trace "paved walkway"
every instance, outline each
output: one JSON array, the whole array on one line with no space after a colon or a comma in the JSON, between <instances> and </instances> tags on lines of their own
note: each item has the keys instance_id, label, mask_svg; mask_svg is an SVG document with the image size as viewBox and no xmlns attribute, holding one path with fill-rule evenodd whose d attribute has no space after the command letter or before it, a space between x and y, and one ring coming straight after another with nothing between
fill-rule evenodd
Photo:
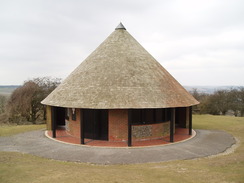
<instances>
[{"instance_id":1,"label":"paved walkway","mask_svg":"<svg viewBox=\"0 0 244 183\"><path fill-rule=\"evenodd\" d=\"M236 142L233 136L223 131L211 130L196 130L196 136L188 141L174 144L150 147L136 148L113 148L91 147L79 145L73 145L56 142L48 138L44 135L44 130L37 130L39 131L34 131L23 133L8 137L0 137L0 151L11 151L32 154L38 156L52 159L65 161L84 162L99 164L131 164L136 163L159 162L174 160L178 160L191 159L213 155L223 152L230 147Z\"/></svg>"}]
</instances>

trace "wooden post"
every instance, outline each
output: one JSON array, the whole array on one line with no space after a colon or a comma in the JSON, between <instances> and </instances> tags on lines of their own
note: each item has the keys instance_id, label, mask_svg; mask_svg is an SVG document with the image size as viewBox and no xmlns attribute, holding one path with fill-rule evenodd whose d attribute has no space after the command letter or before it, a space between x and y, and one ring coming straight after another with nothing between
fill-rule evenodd
<instances>
[{"instance_id":1,"label":"wooden post","mask_svg":"<svg viewBox=\"0 0 244 183\"><path fill-rule=\"evenodd\" d=\"M80 142L81 144L85 144L84 139L84 115L82 109L80 109Z\"/></svg>"},{"instance_id":2,"label":"wooden post","mask_svg":"<svg viewBox=\"0 0 244 183\"><path fill-rule=\"evenodd\" d=\"M192 106L190 106L189 109L189 135L192 135Z\"/></svg>"},{"instance_id":3,"label":"wooden post","mask_svg":"<svg viewBox=\"0 0 244 183\"><path fill-rule=\"evenodd\" d=\"M51 109L51 117L52 121L51 119L52 123L52 137L55 138L56 138L56 121L57 119L56 114L57 116L56 112L56 108L52 106Z\"/></svg>"},{"instance_id":4,"label":"wooden post","mask_svg":"<svg viewBox=\"0 0 244 183\"><path fill-rule=\"evenodd\" d=\"M132 115L131 117L132 113L131 115L132 112L129 108L128 111L128 147L132 146L132 137L131 139L132 134L131 119Z\"/></svg>"},{"instance_id":5,"label":"wooden post","mask_svg":"<svg viewBox=\"0 0 244 183\"><path fill-rule=\"evenodd\" d=\"M174 134L175 120L175 108L173 108L171 109L171 113L170 128L170 142L174 142Z\"/></svg>"}]
</instances>

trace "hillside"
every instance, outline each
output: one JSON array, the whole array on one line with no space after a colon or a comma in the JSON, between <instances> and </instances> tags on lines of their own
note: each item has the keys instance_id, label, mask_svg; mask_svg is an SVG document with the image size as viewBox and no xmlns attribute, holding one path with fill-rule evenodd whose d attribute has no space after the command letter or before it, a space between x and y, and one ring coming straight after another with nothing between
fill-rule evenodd
<instances>
[{"instance_id":1,"label":"hillside","mask_svg":"<svg viewBox=\"0 0 244 183\"><path fill-rule=\"evenodd\" d=\"M236 89L244 86L184 86L184 88L188 91L193 91L193 89L197 89L198 92L203 93L213 94L215 91L220 90L225 90Z\"/></svg>"},{"instance_id":2,"label":"hillside","mask_svg":"<svg viewBox=\"0 0 244 183\"><path fill-rule=\"evenodd\" d=\"M13 91L21 85L0 85L0 95L9 96L10 96Z\"/></svg>"}]
</instances>

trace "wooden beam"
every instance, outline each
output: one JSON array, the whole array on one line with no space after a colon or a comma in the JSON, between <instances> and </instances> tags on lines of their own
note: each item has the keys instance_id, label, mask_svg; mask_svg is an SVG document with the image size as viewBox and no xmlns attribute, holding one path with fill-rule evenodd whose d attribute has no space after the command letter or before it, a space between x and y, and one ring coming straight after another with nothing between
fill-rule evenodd
<instances>
[{"instance_id":1,"label":"wooden beam","mask_svg":"<svg viewBox=\"0 0 244 183\"><path fill-rule=\"evenodd\" d=\"M189 135L192 135L192 106L190 106L189 109Z\"/></svg>"},{"instance_id":2,"label":"wooden beam","mask_svg":"<svg viewBox=\"0 0 244 183\"><path fill-rule=\"evenodd\" d=\"M80 109L80 142L81 144L85 144L84 137L84 116L83 111L84 110Z\"/></svg>"},{"instance_id":3,"label":"wooden beam","mask_svg":"<svg viewBox=\"0 0 244 183\"><path fill-rule=\"evenodd\" d=\"M174 135L175 121L175 108L171 108L171 113L170 128L170 142L174 142Z\"/></svg>"},{"instance_id":4,"label":"wooden beam","mask_svg":"<svg viewBox=\"0 0 244 183\"><path fill-rule=\"evenodd\" d=\"M132 112L129 108L128 111L128 147L132 146L132 137L131 139L132 135L132 125L131 127L132 119Z\"/></svg>"},{"instance_id":5,"label":"wooden beam","mask_svg":"<svg viewBox=\"0 0 244 183\"><path fill-rule=\"evenodd\" d=\"M52 137L55 138L56 138L56 129L57 123L56 125L57 121L56 122L57 119L56 108L52 106L51 109L51 119L52 123L51 121L52 125Z\"/></svg>"},{"instance_id":6,"label":"wooden beam","mask_svg":"<svg viewBox=\"0 0 244 183\"><path fill-rule=\"evenodd\" d=\"M52 130L52 115L51 112L52 114L51 110L51 106L46 106L46 122L47 130L50 131Z\"/></svg>"}]
</instances>

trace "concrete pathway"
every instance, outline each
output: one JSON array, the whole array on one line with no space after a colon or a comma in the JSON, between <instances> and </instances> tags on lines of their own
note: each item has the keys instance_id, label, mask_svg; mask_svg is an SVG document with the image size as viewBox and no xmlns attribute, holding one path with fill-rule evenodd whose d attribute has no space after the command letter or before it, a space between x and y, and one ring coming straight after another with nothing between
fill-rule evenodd
<instances>
[{"instance_id":1,"label":"concrete pathway","mask_svg":"<svg viewBox=\"0 0 244 183\"><path fill-rule=\"evenodd\" d=\"M178 160L191 159L213 155L223 152L237 142L233 137L233 136L223 131L211 130L195 130L197 135L193 138L187 141L174 144L150 147L136 148L114 148L92 147L66 144L54 141L48 138L44 134L44 130L38 130L29 132L23 133L8 137L0 137L0 151L11 151L32 154L38 156L52 159L65 161L84 162L98 164L130 164L137 163L160 162L174 160Z\"/></svg>"}]
</instances>

